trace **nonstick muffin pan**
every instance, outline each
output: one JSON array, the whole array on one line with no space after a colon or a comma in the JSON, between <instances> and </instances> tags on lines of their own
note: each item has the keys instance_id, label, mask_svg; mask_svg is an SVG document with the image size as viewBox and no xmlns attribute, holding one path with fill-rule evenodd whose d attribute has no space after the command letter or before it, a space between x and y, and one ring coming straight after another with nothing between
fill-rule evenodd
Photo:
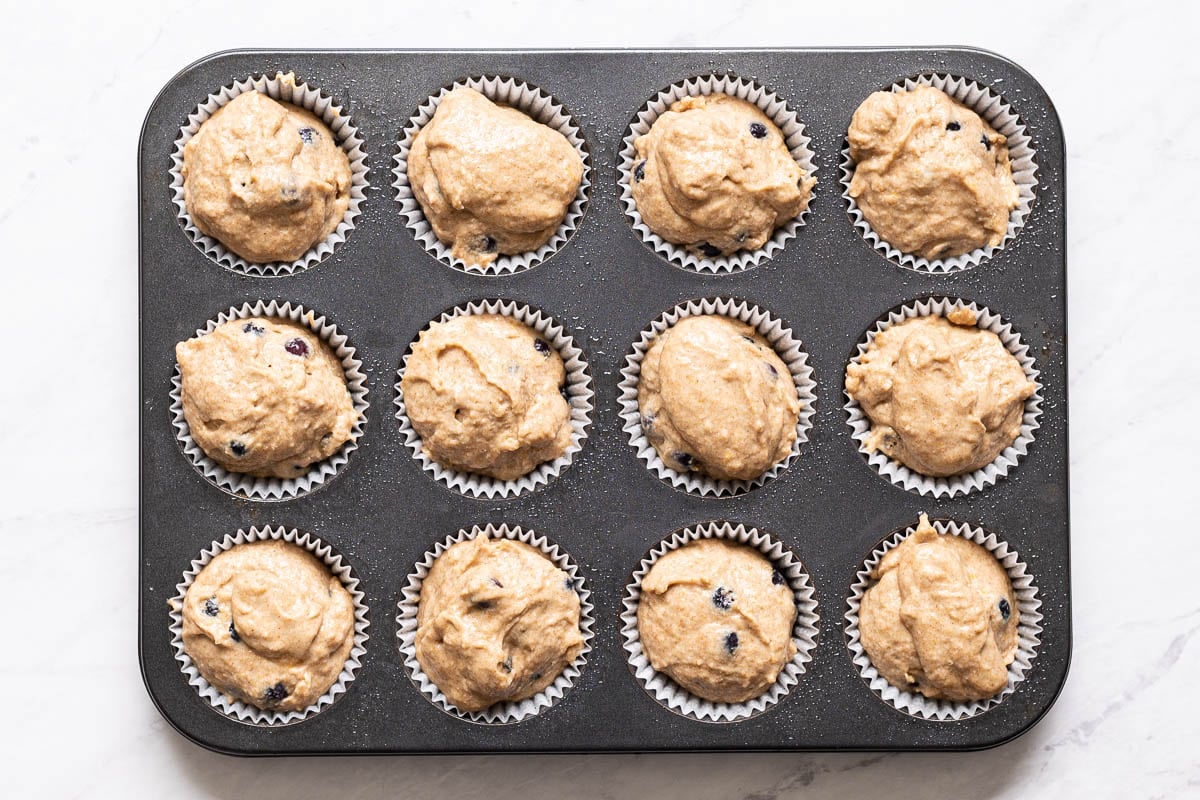
<instances>
[{"instance_id":1,"label":"nonstick muffin pan","mask_svg":"<svg viewBox=\"0 0 1200 800\"><path fill-rule=\"evenodd\" d=\"M146 117L139 146L140 350L140 660L147 688L164 717L185 736L209 748L234 755L301 754L745 750L952 750L990 747L1020 735L1045 715L1064 683L1071 649L1066 371L1064 138L1053 105L1033 76L998 55L964 48L707 51L239 51L212 55L186 68L165 86ZM320 488L289 501L244 500L207 481L182 452L169 416L175 345L231 307L275 300L303 306L337 326L364 364L369 404L365 429L346 465ZM356 678L333 704L302 722L271 728L242 723L216 712L187 681L172 650L167 601L191 563L213 541L253 526L283 526L318 536L351 565L368 607L369 637ZM325 92L348 113L364 142L369 184L354 229L329 257L301 272L274 278L227 270L193 242L178 220L170 186L171 153L190 113L222 86L281 70ZM633 675L621 640L622 598L641 559L672 532L713 519L752 526L773 535L801 561L814 586L820 632L805 674L777 704L747 720L699 722L660 705ZM861 563L882 540L916 521L920 512L992 531L1020 554L1033 576L1041 603L1040 647L1023 681L993 709L961 721L926 721L897 710L873 693L850 658L844 614ZM1019 114L1036 148L1037 197L1019 235L975 268L943 274L920 273L891 262L862 238L849 217L838 170L852 112L869 93L930 72L966 77L994 90ZM429 701L410 679L397 645L397 603L414 565L447 536L488 523L523 527L546 537L577 562L594 606L595 636L578 680L558 703L518 723L486 726L454 717ZM433 479L407 448L394 412L396 374L412 341L430 321L461 304L494 299L523 303L554 318L583 350L595 391L587 440L569 468L540 488L506 499L477 499ZM485 75L512 77L540 88L567 109L582 130L591 164L589 199L577 229L561 249L532 269L489 278L456 270L428 254L401 217L392 170L403 128L428 97L458 80ZM713 275L682 269L654 252L633 230L620 201L619 156L628 127L649 99L672 84L714 72L749 79L777 94L802 120L815 157L817 188L807 220L774 256L743 272ZM844 411L843 373L865 332L894 309L928 297L962 298L1001 314L1029 347L1039 373L1042 414L1029 452L1008 475L982 490L937 497L906 491L875 471L859 451ZM774 479L745 491L718 498L682 491L648 471L623 429L617 388L628 353L650 323L681 302L708 298L741 299L772 313L802 342L816 382L816 410L799 456Z\"/></svg>"}]
</instances>

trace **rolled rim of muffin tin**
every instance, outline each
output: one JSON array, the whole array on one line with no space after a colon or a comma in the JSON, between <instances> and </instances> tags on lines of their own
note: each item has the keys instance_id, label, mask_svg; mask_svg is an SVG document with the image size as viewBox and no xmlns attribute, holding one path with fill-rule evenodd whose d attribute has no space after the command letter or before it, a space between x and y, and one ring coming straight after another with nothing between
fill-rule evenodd
<instances>
[{"instance_id":1,"label":"rolled rim of muffin tin","mask_svg":"<svg viewBox=\"0 0 1200 800\"><path fill-rule=\"evenodd\" d=\"M256 276L274 276L295 274L308 269L323 261L342 245L355 227L369 186L367 159L364 140L350 116L326 94L307 83L296 80L294 74L279 72L272 77L262 74L234 82L213 93L190 114L177 139L171 156L170 187L180 225L200 250L211 259L231 271ZM184 146L215 112L246 91L258 91L279 102L303 108L321 119L334 135L340 148L346 153L351 171L349 206L337 228L293 262L251 263L230 250L218 240L203 233L194 223L186 206L182 171Z\"/></svg>"},{"instance_id":2,"label":"rolled rim of muffin tin","mask_svg":"<svg viewBox=\"0 0 1200 800\"><path fill-rule=\"evenodd\" d=\"M428 253L442 263L467 274L490 276L512 275L536 267L562 249L577 229L586 212L592 180L591 155L581 128L569 111L555 97L536 86L521 80L497 75L482 75L456 81L426 99L408 121L400 135L393 167L395 196L405 225ZM496 260L485 266L471 265L453 255L450 247L439 240L414 194L408 178L408 156L417 134L433 117L442 99L454 88L466 87L476 90L494 103L519 110L534 120L562 134L574 148L582 160L583 174L577 192L555 234L537 250L514 254L499 254Z\"/></svg>"},{"instance_id":3,"label":"rolled rim of muffin tin","mask_svg":"<svg viewBox=\"0 0 1200 800\"><path fill-rule=\"evenodd\" d=\"M816 409L816 381L803 344L783 322L760 306L733 297L717 297L685 301L665 312L644 329L626 358L626 365L621 371L622 378L617 387L621 419L630 444L651 473L680 490L703 497L729 497L742 494L765 484L786 470L800 454L802 446L807 441ZM660 457L643 430L638 395L641 365L646 353L656 337L685 317L717 314L747 323L768 341L787 367L792 378L800 405L795 440L788 455L753 480L718 480L697 472L681 473L668 466Z\"/></svg>"},{"instance_id":4,"label":"rolled rim of muffin tin","mask_svg":"<svg viewBox=\"0 0 1200 800\"><path fill-rule=\"evenodd\" d=\"M425 452L422 438L413 426L406 409L401 385L408 361L421 334L408 346L395 381L395 413L405 445L425 472L450 489L472 498L492 500L512 498L546 486L570 466L588 438L594 399L594 387L584 354L564 328L548 315L527 305L508 300L494 299L465 303L447 311L422 329L422 334L432 325L465 315L494 314L512 318L531 328L554 347L562 360L566 374L563 388L570 411L571 436L569 445L561 456L541 464L517 479L502 480L481 474L455 470L442 466Z\"/></svg>"},{"instance_id":5,"label":"rolled rim of muffin tin","mask_svg":"<svg viewBox=\"0 0 1200 800\"><path fill-rule=\"evenodd\" d=\"M803 564L786 545L764 531L737 523L722 520L695 524L674 532L656 545L644 556L626 588L620 616L623 645L631 672L645 691L662 706L673 712L696 721L714 723L738 722L758 715L778 704L799 682L813 659L819 633L820 623L814 585ZM642 646L637 618L642 581L659 558L667 553L703 539L719 539L739 543L758 550L787 580L795 601L797 612L791 639L797 651L781 670L774 684L758 696L742 703L726 703L707 700L686 690L667 675L654 669Z\"/></svg>"},{"instance_id":6,"label":"rolled rim of muffin tin","mask_svg":"<svg viewBox=\"0 0 1200 800\"><path fill-rule=\"evenodd\" d=\"M898 711L925 720L935 721L962 720L979 715L997 706L1012 693L1030 670L1039 648L1042 629L1041 601L1033 577L1017 552L995 534L977 526L958 521L937 519L930 522L937 532L962 537L982 546L993 555L1005 570L1011 583L1020 617L1018 624L1018 648L1012 663L1008 665L1008 680L1004 689L988 699L963 702L930 699L916 692L907 692L891 684L873 666L860 641L859 612L862 597L874 582L869 575L886 554L915 532L917 525L912 524L886 538L875 547L856 574L856 580L852 586L844 619L847 645L856 668L873 693Z\"/></svg>"},{"instance_id":7,"label":"rolled rim of muffin tin","mask_svg":"<svg viewBox=\"0 0 1200 800\"><path fill-rule=\"evenodd\" d=\"M346 383L357 417L349 439L329 458L313 463L305 475L295 478L259 477L227 470L206 454L192 436L184 412L182 398L182 374L177 362L173 370L169 409L177 440L184 455L208 482L237 497L261 501L278 501L289 500L308 494L326 484L347 465L350 453L357 449L366 424L367 402L367 380L363 367L348 339L335 325L301 305L275 301L259 302L231 307L196 332L197 336L208 335L220 325L231 320L258 317L281 319L302 325L319 337L341 363Z\"/></svg>"},{"instance_id":8,"label":"rolled rim of muffin tin","mask_svg":"<svg viewBox=\"0 0 1200 800\"><path fill-rule=\"evenodd\" d=\"M349 563L328 544L312 534L278 526L266 526L239 530L219 541L215 540L193 560L177 586L177 594L169 600L171 644L181 671L203 700L215 710L238 722L263 727L279 727L303 721L321 712L346 692L360 668L369 635L368 610L363 592L359 590L359 581ZM341 672L333 684L317 701L303 709L283 712L266 710L226 696L206 680L185 649L182 634L182 610L186 594L199 572L219 554L241 544L270 540L281 540L305 549L326 565L331 573L339 578L351 596L354 608L354 643Z\"/></svg>"},{"instance_id":9,"label":"rolled rim of muffin tin","mask_svg":"<svg viewBox=\"0 0 1200 800\"><path fill-rule=\"evenodd\" d=\"M678 267L703 274L732 274L752 268L774 257L805 224L818 188L814 186L807 205L801 213L774 230L772 236L760 249L711 258L701 258L678 245L667 241L650 229L638 211L632 192L632 173L638 160L634 143L637 138L648 133L653 123L677 101L689 96L726 94L755 105L780 129L786 147L806 177L815 177L817 169L811 140L797 114L773 92L755 82L732 75L713 73L675 82L646 102L631 123L624 137L618 159L618 188L627 219L641 239L650 249Z\"/></svg>"},{"instance_id":10,"label":"rolled rim of muffin tin","mask_svg":"<svg viewBox=\"0 0 1200 800\"><path fill-rule=\"evenodd\" d=\"M918 86L933 86L976 113L997 132L1006 136L1013 178L1019 192L1018 205L1010 213L1006 232L1001 242L946 259L928 259L899 250L881 237L865 218L855 199L850 196L850 184L857 164L851 159L848 140L841 153L840 178L852 225L872 247L890 261L902 267L925 273L947 273L973 268L1005 248L1017 235L1024 225L1034 203L1038 184L1036 154L1032 139L1018 114L1004 98L990 87L962 77L938 73L925 73L894 84L889 89L894 92L910 91Z\"/></svg>"},{"instance_id":11,"label":"rolled rim of muffin tin","mask_svg":"<svg viewBox=\"0 0 1200 800\"><path fill-rule=\"evenodd\" d=\"M866 445L873 425L859 403L843 388L848 423L859 451L875 471L902 489L937 498L964 495L987 488L1008 475L1026 455L1040 425L1039 420L1043 398L1039 372L1029 348L1008 322L988 308L956 298L932 297L911 303L890 311L875 324L858 344L856 353L849 363L857 364L879 333L891 326L913 318L936 315L944 317L952 311L965 308L975 312L977 319L976 327L995 333L1006 349L1019 363L1027 379L1035 384L1035 392L1025 400L1022 422L1017 438L989 464L974 471L946 477L931 477L919 473L880 451L872 450Z\"/></svg>"},{"instance_id":12,"label":"rolled rim of muffin tin","mask_svg":"<svg viewBox=\"0 0 1200 800\"><path fill-rule=\"evenodd\" d=\"M405 667L412 682L429 701L448 714L468 722L489 725L503 725L517 723L542 713L560 701L579 678L591 652L595 626L594 609L582 572L568 553L543 535L516 525L475 525L470 530L462 529L438 543L417 562L402 589L396 618L398 647ZM584 642L581 651L547 688L525 700L500 702L480 711L468 712L460 710L451 703L423 670L416 655L417 614L423 582L437 558L454 545L481 536L494 539L507 539L523 543L539 551L572 579L580 604L579 629Z\"/></svg>"}]
</instances>

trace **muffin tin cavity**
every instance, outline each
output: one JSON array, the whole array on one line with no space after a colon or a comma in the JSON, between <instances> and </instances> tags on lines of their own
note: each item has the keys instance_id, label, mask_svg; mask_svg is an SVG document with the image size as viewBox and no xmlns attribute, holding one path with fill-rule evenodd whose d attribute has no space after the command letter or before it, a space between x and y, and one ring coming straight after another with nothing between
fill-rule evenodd
<instances>
[{"instance_id":1,"label":"muffin tin cavity","mask_svg":"<svg viewBox=\"0 0 1200 800\"><path fill-rule=\"evenodd\" d=\"M871 422L857 401L844 390L844 371L843 382L844 407L853 440L857 443L859 453L878 474L904 490L935 498L948 497L982 491L1008 475L1028 453L1040 424L1043 387L1029 347L1008 321L988 308L960 299L940 297L922 300L893 309L879 319L858 344L856 353L849 363L855 363L867 350L876 335L890 326L915 317L934 315L944 316L958 309L968 309L976 314L978 327L996 334L1006 348L1019 362L1026 376L1038 388L1026 400L1020 430L1016 440L1002 451L991 464L968 473L946 477L932 477L921 474L879 451L868 449L867 443L871 430Z\"/></svg>"},{"instance_id":2,"label":"muffin tin cavity","mask_svg":"<svg viewBox=\"0 0 1200 800\"><path fill-rule=\"evenodd\" d=\"M701 497L732 497L762 486L786 470L799 455L808 435L816 409L816 382L803 344L786 324L758 306L732 298L709 298L682 303L664 313L643 331L627 356L625 368L621 371L622 381L618 384L620 416L630 444L652 474L676 488ZM788 455L753 480L717 480L697 472L682 473L668 466L659 455L647 436L638 400L638 387L642 361L656 337L684 318L698 315L719 315L739 320L753 328L770 343L789 370L800 404L795 440Z\"/></svg>"},{"instance_id":3,"label":"muffin tin cavity","mask_svg":"<svg viewBox=\"0 0 1200 800\"><path fill-rule=\"evenodd\" d=\"M542 488L567 469L584 446L591 423L594 396L592 380L583 353L563 327L541 311L511 301L489 300L461 305L440 315L436 321L441 322L460 316L474 314L495 314L516 319L534 330L559 353L566 371L566 382L562 390L570 410L571 437L569 446L561 456L541 464L528 474L512 480L501 480L481 474L458 471L444 467L426 453L420 436L413 427L406 411L401 383L415 340L406 352L395 383L395 412L405 444L424 471L445 486L472 498L493 500L510 498Z\"/></svg>"},{"instance_id":4,"label":"muffin tin cavity","mask_svg":"<svg viewBox=\"0 0 1200 800\"><path fill-rule=\"evenodd\" d=\"M803 678L815 652L820 622L812 581L800 560L775 537L756 528L725 521L696 524L675 532L660 542L641 559L625 590L620 618L622 639L630 670L646 692L665 708L684 717L698 721L724 723L743 721L769 710L782 701ZM792 590L797 609L791 640L797 652L784 666L774 684L762 694L743 703L725 703L706 700L687 691L670 678L654 669L643 649L638 628L637 612L641 594L641 582L659 558L692 542L710 538L721 539L746 545L762 553ZM729 599L718 597L713 602L730 603ZM736 650L736 639L730 644Z\"/></svg>"},{"instance_id":5,"label":"muffin tin cavity","mask_svg":"<svg viewBox=\"0 0 1200 800\"><path fill-rule=\"evenodd\" d=\"M172 201L176 207L179 224L198 249L212 260L231 271L254 276L275 276L296 274L323 262L344 244L360 217L368 186L367 146L356 124L343 107L335 103L327 93L295 78L292 73L276 73L272 75L257 73L251 77L228 84L211 94L187 116L187 122L179 131L170 156L169 178ZM193 222L186 207L182 170L184 147L214 113L239 95L249 91L262 92L274 100L306 109L322 120L335 136L338 144L347 154L351 170L350 203L336 230L293 262L252 263L233 253L218 241L200 231Z\"/></svg>"},{"instance_id":6,"label":"muffin tin cavity","mask_svg":"<svg viewBox=\"0 0 1200 800\"><path fill-rule=\"evenodd\" d=\"M424 100L402 130L394 157L393 184L403 223L425 250L439 261L458 270L479 275L510 275L531 269L545 261L565 246L583 220L588 205L592 179L591 154L581 128L569 111L553 96L535 86L518 79L493 75L484 75L458 81L438 91ZM423 126L433 118L439 103L452 89L465 86L478 91L494 103L521 111L536 121L560 132L579 154L584 166L583 176L576 195L557 231L548 242L533 252L502 255L485 267L471 266L452 254L450 247L438 240L413 192L408 175L408 158L413 141Z\"/></svg>"},{"instance_id":7,"label":"muffin tin cavity","mask_svg":"<svg viewBox=\"0 0 1200 800\"><path fill-rule=\"evenodd\" d=\"M207 455L193 439L183 410L181 373L176 363L171 379L170 406L171 423L183 454L208 482L239 498L262 501L290 500L310 493L325 485L347 466L350 454L356 450L365 428L367 408L367 380L363 364L346 336L332 323L299 305L287 303L257 301L228 309L196 331L196 335L203 336L229 320L256 317L272 317L291 321L304 326L316 334L342 363L347 386L358 418L351 432L351 438L330 458L312 464L306 474L297 478L260 477L228 471Z\"/></svg>"},{"instance_id":8,"label":"muffin tin cavity","mask_svg":"<svg viewBox=\"0 0 1200 800\"><path fill-rule=\"evenodd\" d=\"M569 555L544 536L518 526L487 524L462 530L438 543L414 566L403 588L396 621L398 646L400 657L412 682L429 701L446 713L460 719L487 725L502 725L516 723L544 713L561 700L576 683L587 663L594 635L594 607L590 600L591 595L579 568ZM418 609L422 584L437 558L454 544L481 536L491 538L504 538L522 542L542 552L560 569L567 573L572 587L580 599L580 630L583 637L583 649L551 685L541 692L526 700L499 703L477 712L463 712L453 705L423 671L417 659L415 643Z\"/></svg>"},{"instance_id":9,"label":"muffin tin cavity","mask_svg":"<svg viewBox=\"0 0 1200 800\"><path fill-rule=\"evenodd\" d=\"M1008 683L1001 692L989 699L958 703L926 698L918 692L905 691L889 683L873 666L860 641L858 618L862 596L873 583L870 575L886 554L915 532L915 523L894 532L879 543L866 558L851 587L844 618L846 643L853 663L859 674L874 694L894 709L922 720L962 720L977 716L995 708L1013 692L1031 669L1041 643L1043 617L1037 588L1026 564L1009 544L995 534L971 524L950 520L930 520L937 533L963 537L984 547L999 561L1008 574L1016 597L1020 616L1018 626L1018 647L1015 660L1008 666Z\"/></svg>"},{"instance_id":10,"label":"muffin tin cavity","mask_svg":"<svg viewBox=\"0 0 1200 800\"><path fill-rule=\"evenodd\" d=\"M171 79L148 111L139 149L140 500L139 656L148 692L171 726L203 747L243 755L980 749L1010 740L1030 728L1052 705L1065 679L1071 646L1067 431L1065 157L1055 108L1033 76L1000 56L964 48L687 51L233 51L206 57ZM178 658L169 599L181 593L180 573L230 531L294 531L351 561L362 608L387 609L385 646L358 651L351 688L298 724L224 712L215 688L197 687ZM979 713L939 725L945 715L902 712L862 675L845 616L859 572L884 533L906 531L924 510L968 531L993 531L1036 570L1036 656L1020 663L1024 675ZM984 90L967 95L1003 133L1009 101L1035 153L1013 153L1014 171L1032 176L1037 194L1015 236L989 255L983 268L936 272L887 268L834 195L849 120L864 97L904 76L955 76ZM362 170L351 237L293 265L239 265L194 241L180 217L179 147L217 107L248 90L315 107ZM982 473L931 483L859 448L868 425L844 393L845 368L883 326L971 301L1039 388L1025 406L1020 438ZM426 571L453 540L480 535L526 539L573 575L583 611L586 651L550 688L528 701L459 714L414 667L415 605ZM779 124L797 165L817 179L816 197L759 252L688 261L638 233L629 202L631 136L676 98L707 91L743 96ZM256 315L294 319L328 343L344 368L359 420L350 443L295 481L230 475L202 456L183 419L174 345L229 320ZM585 162L585 180L556 236L543 248L470 271L435 240L407 184L407 147L455 85L468 85L563 131ZM399 386L417 337L435 321L482 313L504 314L528 325L563 358L572 435L566 453L513 482L445 470L426 455ZM669 549L702 535L745 539L776 565L797 599L797 654L767 693L735 707L701 702L675 688L636 654L636 590L645 568ZM783 458L753 480L723 482L668 469L645 436L637 396L642 360L655 336L682 318L706 313L743 320L774 349L781 367L764 347L715 360L713 380L751 381L772 417L760 436L740 405L705 417L727 423L709 437L749 450L746 458L705 455L740 477L780 454ZM367 162L387 165L395 185L363 204ZM792 420L779 397L793 386L799 406L795 444L780 436ZM706 372L687 402L694 409L710 403ZM288 96L275 74L303 76ZM778 597L771 596L775 628L785 627Z\"/></svg>"},{"instance_id":11,"label":"muffin tin cavity","mask_svg":"<svg viewBox=\"0 0 1200 800\"><path fill-rule=\"evenodd\" d=\"M930 260L911 253L905 253L890 244L874 231L849 192L855 166L850 156L849 144L843 139L839 169L843 200L847 203L847 212L854 227L873 249L898 266L924 273L950 273L975 267L1010 245L1025 224L1034 203L1038 182L1037 153L1027 127L1007 100L994 89L967 78L941 73L924 73L896 83L887 88L894 92L908 91L919 85L937 88L976 113L996 131L1007 138L1012 174L1019 191L1018 206L1011 211L1005 236L998 245L983 247L951 258Z\"/></svg>"},{"instance_id":12,"label":"muffin tin cavity","mask_svg":"<svg viewBox=\"0 0 1200 800\"><path fill-rule=\"evenodd\" d=\"M704 274L718 275L735 273L754 267L776 255L799 231L809 214L819 186L814 188L807 207L797 216L778 228L764 246L754 251L740 251L727 256L722 255L699 257L682 247L666 241L647 226L637 209L631 186L639 177L639 163L634 145L635 140L648 132L656 119L669 109L672 104L685 97L713 94L727 94L757 106L781 131L786 146L806 177L815 176L817 168L811 140L797 114L777 94L750 80L731 75L709 74L678 82L659 92L642 106L624 134L618 160L618 191L627 219L640 239L652 250L676 266ZM751 135L760 138L758 131L751 131Z\"/></svg>"}]
</instances>

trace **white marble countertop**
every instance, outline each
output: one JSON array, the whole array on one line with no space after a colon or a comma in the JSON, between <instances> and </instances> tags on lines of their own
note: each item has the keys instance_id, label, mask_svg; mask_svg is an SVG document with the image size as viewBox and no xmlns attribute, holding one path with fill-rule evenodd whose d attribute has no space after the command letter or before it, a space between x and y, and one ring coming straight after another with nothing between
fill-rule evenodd
<instances>
[{"instance_id":1,"label":"white marble countertop","mask_svg":"<svg viewBox=\"0 0 1200 800\"><path fill-rule=\"evenodd\" d=\"M9 797L344 797L441 796L495 800L530 797L833 798L1200 797L1200 706L1190 684L1200 669L1200 605L1194 497L1200 436L1183 422L1200 392L1200 362L1189 344L1199 292L1195 257L1183 243L1195 226L1200 167L1196 89L1200 76L1191 30L1200 20L1188 5L1071 2L1012 5L877 2L622 2L390 3L387 24L360 26L359 3L273 2L118 2L101 4L19 3L6 7L0 66L9 94L0 158L0 234L5 244L0 446L0 527L7 550L2 575L4 632L0 676L8 695L0 749ZM142 685L137 662L137 254L134 156L142 117L159 88L182 66L211 51L243 46L315 47L810 46L967 43L1011 56L1041 80L1062 114L1069 156L1070 366L1075 639L1072 671L1059 702L1035 729L1009 745L983 753L312 759L245 760L215 755L182 739L157 715Z\"/></svg>"}]
</instances>

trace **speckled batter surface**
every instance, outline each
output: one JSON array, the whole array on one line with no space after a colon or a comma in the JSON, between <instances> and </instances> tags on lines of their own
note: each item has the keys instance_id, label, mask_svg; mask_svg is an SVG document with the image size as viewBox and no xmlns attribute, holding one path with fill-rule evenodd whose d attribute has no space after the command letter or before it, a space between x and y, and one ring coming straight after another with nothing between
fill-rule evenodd
<instances>
[{"instance_id":1,"label":"speckled batter surface","mask_svg":"<svg viewBox=\"0 0 1200 800\"><path fill-rule=\"evenodd\" d=\"M354 608L350 593L322 562L300 546L277 540L243 543L220 553L198 573L183 600L183 647L206 680L225 695L269 711L301 710L313 704L338 680L353 646Z\"/></svg>"},{"instance_id":2,"label":"speckled batter surface","mask_svg":"<svg viewBox=\"0 0 1200 800\"><path fill-rule=\"evenodd\" d=\"M433 116L414 138L408 157L408 177L412 190L437 238L470 267L483 267L495 261L498 255L535 251L549 241L561 224L578 191L583 175L583 163L578 151L561 133L513 108L498 105L470 87L456 87L440 101Z\"/></svg>"},{"instance_id":3,"label":"speckled batter surface","mask_svg":"<svg viewBox=\"0 0 1200 800\"><path fill-rule=\"evenodd\" d=\"M757 697L773 685L787 661L795 655L792 632L797 613L793 592L784 578L760 552L748 546L716 539L701 539L660 556L643 579L637 615L639 636L645 653L652 666L695 695L714 702L739 703Z\"/></svg>"},{"instance_id":4,"label":"speckled batter surface","mask_svg":"<svg viewBox=\"0 0 1200 800\"><path fill-rule=\"evenodd\" d=\"M770 344L747 324L718 314L685 317L655 338L643 359L637 391L644 433L666 465L679 472L696 471L717 479L752 480L788 455L796 438L800 403L791 374Z\"/></svg>"},{"instance_id":5,"label":"speckled batter surface","mask_svg":"<svg viewBox=\"0 0 1200 800\"><path fill-rule=\"evenodd\" d=\"M547 688L584 648L580 629L581 605L572 579L538 550L519 541L478 537L454 544L437 558L421 586L415 642L416 656L421 668L454 706L465 712L480 711L497 703L529 698Z\"/></svg>"},{"instance_id":6,"label":"speckled batter surface","mask_svg":"<svg viewBox=\"0 0 1200 800\"><path fill-rule=\"evenodd\" d=\"M976 315L968 309L958 309L947 316L933 315L907 319L878 333L858 361L847 366L846 391L859 403L872 425L866 445L929 477L951 476L977 470L992 462L1019 437L1026 400L1037 388L1027 377L1021 366L995 333L976 327Z\"/></svg>"},{"instance_id":7,"label":"speckled batter surface","mask_svg":"<svg viewBox=\"0 0 1200 800\"><path fill-rule=\"evenodd\" d=\"M990 698L1007 685L1007 666L1014 660L1018 644L1019 612L1008 575L1002 565L985 548L963 537L937 533L924 514L916 531L885 555L870 575L874 583L861 598L859 622L862 644L877 671L895 687L931 698L958 702Z\"/></svg>"},{"instance_id":8,"label":"speckled batter surface","mask_svg":"<svg viewBox=\"0 0 1200 800\"><path fill-rule=\"evenodd\" d=\"M654 121L649 131L634 142L637 157L630 186L638 212L648 227L665 240L683 246L705 259L763 247L779 226L806 210L816 181L805 174L790 153L776 124L754 105L723 93L681 98Z\"/></svg>"},{"instance_id":9,"label":"speckled batter surface","mask_svg":"<svg viewBox=\"0 0 1200 800\"><path fill-rule=\"evenodd\" d=\"M560 390L565 384L565 369L559 353L530 327L513 318L491 314L471 314L435 323L422 332L407 361L401 384L407 415L422 441L426 454L444 467L510 481L523 476L542 463L563 455L571 439L570 409Z\"/></svg>"},{"instance_id":10,"label":"speckled batter surface","mask_svg":"<svg viewBox=\"0 0 1200 800\"><path fill-rule=\"evenodd\" d=\"M276 101L257 91L244 92L216 111L184 146L182 171L186 209L198 229L251 263L294 262L335 231L349 208L352 175L348 157L324 122L305 109ZM280 78L293 82L291 74Z\"/></svg>"},{"instance_id":11,"label":"speckled batter surface","mask_svg":"<svg viewBox=\"0 0 1200 800\"><path fill-rule=\"evenodd\" d=\"M874 92L860 105L853 116L848 135L850 155L856 166L848 191L875 232L899 250L932 260L948 258L1000 243L1006 233L1011 211L1018 206L1019 191L1013 179L1006 137L995 131L974 112L934 87L919 86L907 92Z\"/></svg>"}]
</instances>

